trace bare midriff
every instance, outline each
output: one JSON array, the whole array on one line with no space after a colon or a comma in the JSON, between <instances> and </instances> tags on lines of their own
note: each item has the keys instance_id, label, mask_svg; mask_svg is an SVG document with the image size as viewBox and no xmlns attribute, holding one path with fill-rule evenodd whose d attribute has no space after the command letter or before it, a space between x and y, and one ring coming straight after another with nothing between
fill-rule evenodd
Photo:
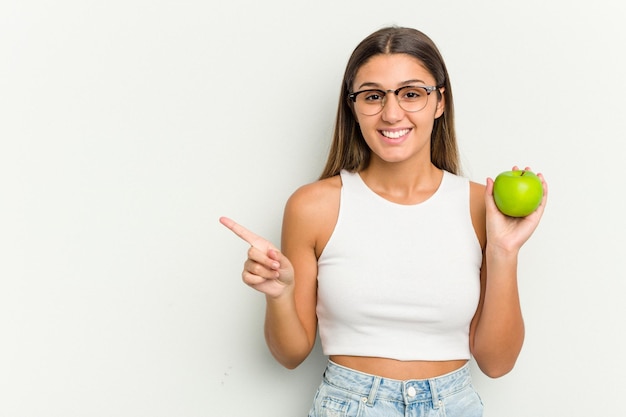
<instances>
[{"instance_id":1,"label":"bare midriff","mask_svg":"<svg viewBox=\"0 0 626 417\"><path fill-rule=\"evenodd\" d=\"M395 380L426 379L444 375L454 371L460 368L466 364L468 360L432 361L402 361L388 358L372 357L332 355L329 360L339 365L361 372Z\"/></svg>"}]
</instances>

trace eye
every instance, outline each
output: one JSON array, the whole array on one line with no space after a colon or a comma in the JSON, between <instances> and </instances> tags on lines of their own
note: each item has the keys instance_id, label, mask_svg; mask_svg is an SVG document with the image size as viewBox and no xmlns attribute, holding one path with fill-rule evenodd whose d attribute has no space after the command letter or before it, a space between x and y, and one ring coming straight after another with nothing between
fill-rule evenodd
<instances>
[{"instance_id":1,"label":"eye","mask_svg":"<svg viewBox=\"0 0 626 417\"><path fill-rule=\"evenodd\" d=\"M426 96L426 91L424 88L418 87L409 86L402 89L399 93L401 100L405 100L410 101L418 100Z\"/></svg>"},{"instance_id":2,"label":"eye","mask_svg":"<svg viewBox=\"0 0 626 417\"><path fill-rule=\"evenodd\" d=\"M363 99L367 102L377 102L382 101L385 95L385 93L379 90L370 90L362 93Z\"/></svg>"}]
</instances>

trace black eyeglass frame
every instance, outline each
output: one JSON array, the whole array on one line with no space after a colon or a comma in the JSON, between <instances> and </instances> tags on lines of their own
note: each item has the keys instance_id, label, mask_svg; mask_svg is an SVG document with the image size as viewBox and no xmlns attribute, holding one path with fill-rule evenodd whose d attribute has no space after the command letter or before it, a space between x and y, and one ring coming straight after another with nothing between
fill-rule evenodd
<instances>
[{"instance_id":1,"label":"black eyeglass frame","mask_svg":"<svg viewBox=\"0 0 626 417\"><path fill-rule=\"evenodd\" d=\"M432 92L444 87L442 86L436 86L408 85L406 86L402 86L395 90L369 89L361 90L356 92L348 93L348 98L355 104L358 95L363 93L370 92L377 92L382 93L382 97L383 103L381 107L381 111L384 106L385 100L388 93L394 93L399 103L399 92L405 89L410 88L420 88L425 90L428 97ZM423 109L408 112L417 112L423 110Z\"/></svg>"}]
</instances>

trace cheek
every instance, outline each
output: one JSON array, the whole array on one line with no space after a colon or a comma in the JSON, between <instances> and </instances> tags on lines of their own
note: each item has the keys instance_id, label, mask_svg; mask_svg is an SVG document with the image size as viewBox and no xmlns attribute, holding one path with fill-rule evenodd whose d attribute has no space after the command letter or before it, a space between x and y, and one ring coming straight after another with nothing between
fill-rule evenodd
<instances>
[{"instance_id":1,"label":"cheek","mask_svg":"<svg viewBox=\"0 0 626 417\"><path fill-rule=\"evenodd\" d=\"M358 127L363 126L364 123L367 123L367 118L363 118L365 117L353 111L353 114L357 123L360 126Z\"/></svg>"},{"instance_id":2,"label":"cheek","mask_svg":"<svg viewBox=\"0 0 626 417\"><path fill-rule=\"evenodd\" d=\"M370 123L369 125L366 120L364 124L359 124L359 128L361 135L362 139L367 146L370 150L377 142L378 138L378 132Z\"/></svg>"},{"instance_id":3,"label":"cheek","mask_svg":"<svg viewBox=\"0 0 626 417\"><path fill-rule=\"evenodd\" d=\"M369 134L371 134L371 132L375 130L374 126L375 122L373 121L371 117L359 116L357 116L356 119L357 124L360 131L363 136L365 136Z\"/></svg>"}]
</instances>

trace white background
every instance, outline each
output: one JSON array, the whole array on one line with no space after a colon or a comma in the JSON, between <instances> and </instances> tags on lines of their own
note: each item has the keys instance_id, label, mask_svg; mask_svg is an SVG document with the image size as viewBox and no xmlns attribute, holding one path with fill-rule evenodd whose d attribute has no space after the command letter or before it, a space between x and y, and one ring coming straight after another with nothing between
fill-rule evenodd
<instances>
[{"instance_id":1,"label":"white background","mask_svg":"<svg viewBox=\"0 0 626 417\"><path fill-rule=\"evenodd\" d=\"M278 243L283 205L295 188L318 177L328 149L343 69L351 51L362 38L384 25L395 24L417 27L433 37L449 65L456 103L457 125L465 175L480 183L517 163L544 173L550 185L550 200L541 226L521 252L519 282L527 328L526 343L514 372L495 380L484 377L474 365L475 383L486 405L485 417L616 415L624 396L625 247L624 157L626 81L624 2L616 1L338 1L128 1L3 1L0 6L0 417L149 416L289 417L306 415L326 360L318 349L295 371L284 370L270 357L263 339L264 298L241 283L240 273L247 246L218 223L219 215L229 216Z\"/></svg>"}]
</instances>

